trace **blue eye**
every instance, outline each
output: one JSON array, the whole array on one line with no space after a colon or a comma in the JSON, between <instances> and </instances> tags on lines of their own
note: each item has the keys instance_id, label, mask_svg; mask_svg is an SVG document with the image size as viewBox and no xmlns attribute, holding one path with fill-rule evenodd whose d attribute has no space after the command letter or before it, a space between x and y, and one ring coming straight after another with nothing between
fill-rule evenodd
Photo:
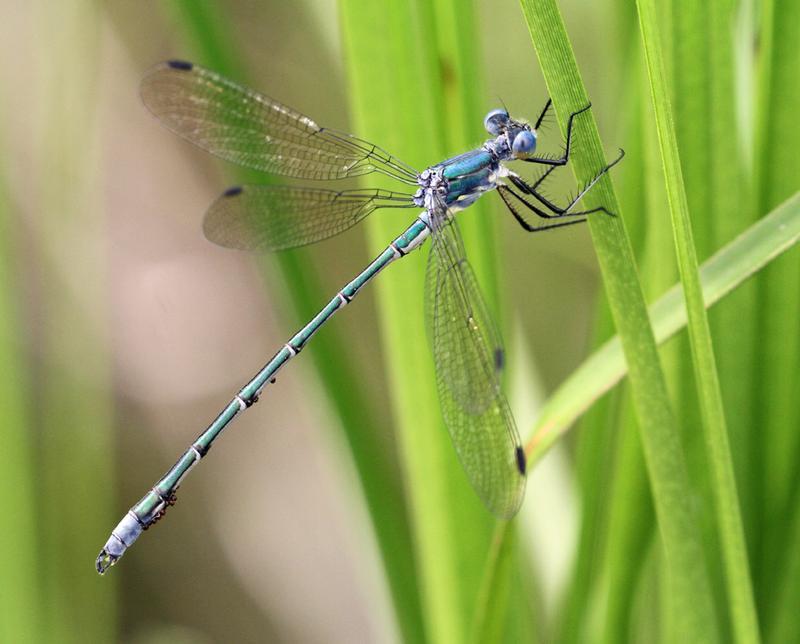
<instances>
[{"instance_id":1,"label":"blue eye","mask_svg":"<svg viewBox=\"0 0 800 644\"><path fill-rule=\"evenodd\" d=\"M499 135L509 119L509 115L505 109L496 109L489 112L484 119L484 126L488 133L496 136Z\"/></svg>"},{"instance_id":2,"label":"blue eye","mask_svg":"<svg viewBox=\"0 0 800 644\"><path fill-rule=\"evenodd\" d=\"M532 152L536 146L536 138L534 134L528 130L524 130L518 133L514 139L512 146L512 150L515 155L527 154Z\"/></svg>"}]
</instances>

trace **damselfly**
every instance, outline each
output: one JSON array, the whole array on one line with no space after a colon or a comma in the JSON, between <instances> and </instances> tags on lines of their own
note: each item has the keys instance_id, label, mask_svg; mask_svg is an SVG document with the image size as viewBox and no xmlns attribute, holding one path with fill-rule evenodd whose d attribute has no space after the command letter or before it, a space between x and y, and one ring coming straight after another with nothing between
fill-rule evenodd
<instances>
[{"instance_id":1,"label":"damselfly","mask_svg":"<svg viewBox=\"0 0 800 644\"><path fill-rule=\"evenodd\" d=\"M415 208L424 211L280 350L235 396L157 484L132 508L113 531L95 562L101 574L118 560L144 530L156 522L175 501L177 489L190 469L206 455L215 440L238 414L253 405L278 372L334 313L353 300L361 288L390 263L405 256L431 237L425 282L426 314L435 365L437 389L445 424L470 482L489 510L502 519L516 514L525 492L526 460L515 423L499 384L504 355L501 341L468 262L454 215L491 190L497 190L509 211L527 232L541 231L582 222L589 213L608 212L603 206L581 211L572 210L582 197L624 154L605 167L562 208L540 193L541 184L570 158L573 120L591 106L570 114L562 156L536 155L537 132L551 105L549 100L534 125L511 118L505 109L494 109L483 122L491 137L482 146L418 172L380 148L354 136L318 126L315 121L263 95L244 88L208 70L184 61L171 61L157 66L142 82L142 98L149 109L172 131L211 153L250 168L297 179L337 180L379 172L413 188L414 192L362 189L335 190L275 185L248 185L231 188L212 204L204 219L204 231L209 240L226 247L256 250L280 250L313 243L343 232L379 208ZM545 170L532 184L504 165L513 159L541 165ZM533 226L521 214L525 209L545 221Z\"/></svg>"}]
</instances>

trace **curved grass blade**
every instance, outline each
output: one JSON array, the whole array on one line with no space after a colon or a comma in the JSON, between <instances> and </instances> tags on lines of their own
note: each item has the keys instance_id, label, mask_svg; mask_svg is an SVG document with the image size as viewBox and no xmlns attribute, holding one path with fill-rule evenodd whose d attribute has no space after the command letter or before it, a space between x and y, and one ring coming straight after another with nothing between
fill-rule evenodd
<instances>
[{"instance_id":1,"label":"curved grass blade","mask_svg":"<svg viewBox=\"0 0 800 644\"><path fill-rule=\"evenodd\" d=\"M797 243L800 239L800 192L755 224L705 262L700 269L705 306L709 308ZM627 366L619 337L614 337L588 357L554 393L543 406L531 438L526 444L529 467L536 463L594 402L607 392L627 374ZM680 285L676 284L650 307L650 317L657 344L663 344L686 325L687 315ZM498 565L494 557L487 561L484 577L486 586L481 593L481 601L490 605L477 605L477 615L499 611L494 605L502 594L504 576L493 569ZM509 538L502 527L497 534L498 539L505 540ZM499 544L495 547L499 551L504 545Z\"/></svg>"},{"instance_id":2,"label":"curved grass blade","mask_svg":"<svg viewBox=\"0 0 800 644\"><path fill-rule=\"evenodd\" d=\"M794 245L800 240L800 192L747 229L744 233L728 244L701 265L700 276L705 308L710 307ZM628 373L619 336L615 336L589 356L558 388L543 406L530 440L525 445L530 465L538 461L589 407L592 403L609 390ZM686 326L687 315L680 285L676 284L650 306L649 313L656 340L660 345Z\"/></svg>"}]
</instances>

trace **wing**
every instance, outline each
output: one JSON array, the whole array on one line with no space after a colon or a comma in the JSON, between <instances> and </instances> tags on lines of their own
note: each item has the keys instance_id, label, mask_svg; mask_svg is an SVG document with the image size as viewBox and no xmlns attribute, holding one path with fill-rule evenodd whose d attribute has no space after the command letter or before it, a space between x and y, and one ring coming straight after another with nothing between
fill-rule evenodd
<instances>
[{"instance_id":1,"label":"wing","mask_svg":"<svg viewBox=\"0 0 800 644\"><path fill-rule=\"evenodd\" d=\"M302 179L338 179L379 172L412 184L416 183L416 171L374 145L349 135L318 126L313 120L263 95L243 87L199 66L181 61L170 61L157 66L142 80L141 93L144 103L169 129L198 146L224 159L261 171Z\"/></svg>"},{"instance_id":2,"label":"wing","mask_svg":"<svg viewBox=\"0 0 800 644\"><path fill-rule=\"evenodd\" d=\"M363 189L338 191L287 186L248 185L229 189L212 204L205 216L204 233L209 240L222 246L236 249L277 251L321 241L350 228L376 209L386 207L404 208L415 207L409 195L378 189Z\"/></svg>"},{"instance_id":3,"label":"wing","mask_svg":"<svg viewBox=\"0 0 800 644\"><path fill-rule=\"evenodd\" d=\"M509 518L517 512L524 496L525 482L525 457L513 417L500 387L496 349L498 334L478 288L474 274L464 256L463 247L455 220L446 225L434 229L426 276L426 308L437 379L437 388L445 422L462 464L473 486L487 507L498 517Z\"/></svg>"},{"instance_id":4,"label":"wing","mask_svg":"<svg viewBox=\"0 0 800 644\"><path fill-rule=\"evenodd\" d=\"M459 265L460 278L464 283L464 301L473 311L469 315L482 321L480 328L485 337L485 344L491 352L494 376L499 389L500 378L505 367L505 349L501 335L481 293L474 273L467 260L460 231L451 216L452 227L432 217L432 224L436 230L432 236L443 235L439 252L446 252L448 256L444 263L454 266ZM437 259L430 256L426 276L425 301L428 323L427 328L429 340L433 349L433 313L435 309L435 297L438 291L436 280L439 274L434 271L434 267L438 270L440 263L432 264ZM467 390L458 385L459 377L457 370L449 370L446 378L452 389L459 392L459 400L465 405L476 404ZM431 253L436 244L431 243Z\"/></svg>"}]
</instances>

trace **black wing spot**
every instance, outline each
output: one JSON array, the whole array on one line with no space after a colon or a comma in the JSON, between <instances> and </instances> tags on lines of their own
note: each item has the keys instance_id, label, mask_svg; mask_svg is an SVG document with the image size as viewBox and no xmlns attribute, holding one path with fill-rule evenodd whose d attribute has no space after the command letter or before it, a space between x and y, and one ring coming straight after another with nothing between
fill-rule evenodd
<instances>
[{"instance_id":1,"label":"black wing spot","mask_svg":"<svg viewBox=\"0 0 800 644\"><path fill-rule=\"evenodd\" d=\"M168 66L174 69L185 71L191 71L193 68L193 64L189 62L175 59L167 61Z\"/></svg>"},{"instance_id":2,"label":"black wing spot","mask_svg":"<svg viewBox=\"0 0 800 644\"><path fill-rule=\"evenodd\" d=\"M224 197L233 197L242 193L244 189L240 186L235 186L226 190L223 194Z\"/></svg>"},{"instance_id":3,"label":"black wing spot","mask_svg":"<svg viewBox=\"0 0 800 644\"><path fill-rule=\"evenodd\" d=\"M522 447L518 446L515 449L515 453L517 465L520 474L524 476L526 473L526 458L525 453Z\"/></svg>"},{"instance_id":4,"label":"black wing spot","mask_svg":"<svg viewBox=\"0 0 800 644\"><path fill-rule=\"evenodd\" d=\"M505 366L505 353L503 349L499 347L496 347L494 353L495 370L499 372L503 370Z\"/></svg>"}]
</instances>

